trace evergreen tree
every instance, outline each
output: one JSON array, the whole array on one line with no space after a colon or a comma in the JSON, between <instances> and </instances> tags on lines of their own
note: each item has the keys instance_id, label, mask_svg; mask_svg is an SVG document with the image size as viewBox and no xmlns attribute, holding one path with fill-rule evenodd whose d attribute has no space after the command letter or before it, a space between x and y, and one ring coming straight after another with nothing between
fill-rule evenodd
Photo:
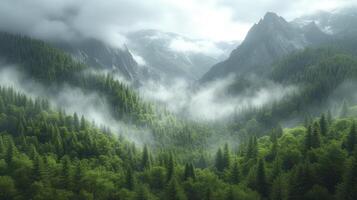
<instances>
[{"instance_id":1,"label":"evergreen tree","mask_svg":"<svg viewBox=\"0 0 357 200\"><path fill-rule=\"evenodd\" d=\"M197 168L201 168L202 169L207 167L207 162L204 156L202 155L200 155L199 159L196 165Z\"/></svg>"},{"instance_id":2,"label":"evergreen tree","mask_svg":"<svg viewBox=\"0 0 357 200\"><path fill-rule=\"evenodd\" d=\"M86 130L87 128L87 123L83 115L82 116L80 122L80 129L82 130Z\"/></svg>"},{"instance_id":3,"label":"evergreen tree","mask_svg":"<svg viewBox=\"0 0 357 200\"><path fill-rule=\"evenodd\" d=\"M312 148L313 139L312 132L312 128L310 124L307 129L305 138L304 143L304 148L305 146L304 151L306 152Z\"/></svg>"},{"instance_id":4,"label":"evergreen tree","mask_svg":"<svg viewBox=\"0 0 357 200\"><path fill-rule=\"evenodd\" d=\"M149 151L147 145L145 145L143 149L142 157L141 162L141 166L143 170L148 169L150 168L151 164L150 165L150 160Z\"/></svg>"},{"instance_id":5,"label":"evergreen tree","mask_svg":"<svg viewBox=\"0 0 357 200\"><path fill-rule=\"evenodd\" d=\"M216 154L215 164L215 168L220 172L222 172L224 170L224 166L223 155L222 150L223 149L219 148Z\"/></svg>"},{"instance_id":6,"label":"evergreen tree","mask_svg":"<svg viewBox=\"0 0 357 200\"><path fill-rule=\"evenodd\" d=\"M227 192L225 200L236 200L235 195L234 197L234 192L233 187L229 187L229 188Z\"/></svg>"},{"instance_id":7,"label":"evergreen tree","mask_svg":"<svg viewBox=\"0 0 357 200\"><path fill-rule=\"evenodd\" d=\"M3 100L1 96L0 99L0 114L4 112L5 112L5 105Z\"/></svg>"},{"instance_id":8,"label":"evergreen tree","mask_svg":"<svg viewBox=\"0 0 357 200\"><path fill-rule=\"evenodd\" d=\"M320 132L319 128L320 129L318 124L316 121L313 126L312 138L311 142L311 146L312 148L316 148L320 147Z\"/></svg>"},{"instance_id":9,"label":"evergreen tree","mask_svg":"<svg viewBox=\"0 0 357 200\"><path fill-rule=\"evenodd\" d=\"M278 140L275 133L274 132L271 136L271 140L273 144L272 145L270 151L270 153L266 156L266 160L269 161L273 161L276 157L278 153L278 147L279 149Z\"/></svg>"},{"instance_id":10,"label":"evergreen tree","mask_svg":"<svg viewBox=\"0 0 357 200\"><path fill-rule=\"evenodd\" d=\"M257 139L255 136L251 136L253 137L250 137L247 149L246 158L249 159L256 159L258 154Z\"/></svg>"},{"instance_id":11,"label":"evergreen tree","mask_svg":"<svg viewBox=\"0 0 357 200\"><path fill-rule=\"evenodd\" d=\"M13 160L15 152L15 148L16 148L12 140L10 140L6 153L5 160L8 164L12 164L11 163Z\"/></svg>"},{"instance_id":12,"label":"evergreen tree","mask_svg":"<svg viewBox=\"0 0 357 200\"><path fill-rule=\"evenodd\" d=\"M314 180L308 163L304 163L306 164L299 165L296 170L292 177L291 176L289 191L289 200L298 200L305 199L305 194L310 190L314 183Z\"/></svg>"},{"instance_id":13,"label":"evergreen tree","mask_svg":"<svg viewBox=\"0 0 357 200\"><path fill-rule=\"evenodd\" d=\"M175 167L173 157L171 153L170 153L168 162L166 167L167 171L167 180L168 182L173 178L174 174L174 169Z\"/></svg>"},{"instance_id":14,"label":"evergreen tree","mask_svg":"<svg viewBox=\"0 0 357 200\"><path fill-rule=\"evenodd\" d=\"M349 133L344 144L345 147L350 154L353 152L357 143L357 135L355 122L353 122L350 129Z\"/></svg>"},{"instance_id":15,"label":"evergreen tree","mask_svg":"<svg viewBox=\"0 0 357 200\"><path fill-rule=\"evenodd\" d=\"M231 183L234 184L239 184L240 182L240 173L239 166L237 161L235 161L232 168L231 169Z\"/></svg>"},{"instance_id":16,"label":"evergreen tree","mask_svg":"<svg viewBox=\"0 0 357 200\"><path fill-rule=\"evenodd\" d=\"M36 154L34 157L33 167L32 172L32 179L35 181L37 181L41 180L41 176L43 168L43 164L42 157L40 155Z\"/></svg>"},{"instance_id":17,"label":"evergreen tree","mask_svg":"<svg viewBox=\"0 0 357 200\"><path fill-rule=\"evenodd\" d=\"M73 118L73 128L74 126L75 130L79 131L77 130L80 130L80 123L79 118L77 114L78 113L74 113Z\"/></svg>"},{"instance_id":18,"label":"evergreen tree","mask_svg":"<svg viewBox=\"0 0 357 200\"><path fill-rule=\"evenodd\" d=\"M143 185L139 185L137 188L136 193L135 200L149 200L150 198L149 192L147 187Z\"/></svg>"},{"instance_id":19,"label":"evergreen tree","mask_svg":"<svg viewBox=\"0 0 357 200\"><path fill-rule=\"evenodd\" d=\"M275 178L273 182L271 192L270 199L275 200L284 200L288 199L288 192L287 183L284 179L284 177L280 175Z\"/></svg>"},{"instance_id":20,"label":"evergreen tree","mask_svg":"<svg viewBox=\"0 0 357 200\"><path fill-rule=\"evenodd\" d=\"M0 157L2 157L5 153L6 152L5 149L6 149L5 145L3 141L3 137L1 135L0 138Z\"/></svg>"},{"instance_id":21,"label":"evergreen tree","mask_svg":"<svg viewBox=\"0 0 357 200\"><path fill-rule=\"evenodd\" d=\"M356 187L357 189L357 152L355 152L353 157L352 157L348 163L348 166L346 171L344 175L342 183L340 184L338 188L337 195L338 199L348 200L352 200L356 199L357 192Z\"/></svg>"},{"instance_id":22,"label":"evergreen tree","mask_svg":"<svg viewBox=\"0 0 357 200\"><path fill-rule=\"evenodd\" d=\"M349 107L347 102L345 101L347 100L344 100L342 106L340 113L340 117L343 118L348 116L348 107Z\"/></svg>"},{"instance_id":23,"label":"evergreen tree","mask_svg":"<svg viewBox=\"0 0 357 200\"><path fill-rule=\"evenodd\" d=\"M327 122L330 126L332 124L333 120L332 114L330 110L328 110L327 117Z\"/></svg>"},{"instance_id":24,"label":"evergreen tree","mask_svg":"<svg viewBox=\"0 0 357 200\"><path fill-rule=\"evenodd\" d=\"M228 144L226 143L224 147L223 157L222 159L222 163L223 169L228 169L230 166L230 155L231 157Z\"/></svg>"},{"instance_id":25,"label":"evergreen tree","mask_svg":"<svg viewBox=\"0 0 357 200\"><path fill-rule=\"evenodd\" d=\"M328 126L327 122L325 118L325 116L326 115L322 114L319 121L321 135L325 136L326 135L328 130Z\"/></svg>"},{"instance_id":26,"label":"evergreen tree","mask_svg":"<svg viewBox=\"0 0 357 200\"><path fill-rule=\"evenodd\" d=\"M69 189L71 186L71 175L70 171L71 171L70 167L71 165L70 160L66 155L64 158L63 156L62 162L61 179L61 184L65 189Z\"/></svg>"},{"instance_id":27,"label":"evergreen tree","mask_svg":"<svg viewBox=\"0 0 357 200\"><path fill-rule=\"evenodd\" d=\"M127 170L126 175L126 180L125 184L127 189L132 190L134 189L134 177L133 172L131 167L130 166Z\"/></svg>"},{"instance_id":28,"label":"evergreen tree","mask_svg":"<svg viewBox=\"0 0 357 200\"><path fill-rule=\"evenodd\" d=\"M81 183L81 181L83 177L83 172L82 167L80 162L78 162L76 166L76 167L73 179L74 180L74 184L75 190L77 193L80 191Z\"/></svg>"},{"instance_id":29,"label":"evergreen tree","mask_svg":"<svg viewBox=\"0 0 357 200\"><path fill-rule=\"evenodd\" d=\"M175 178L172 178L169 183L165 191L165 200L186 200L186 197L184 193L177 182Z\"/></svg>"},{"instance_id":30,"label":"evergreen tree","mask_svg":"<svg viewBox=\"0 0 357 200\"><path fill-rule=\"evenodd\" d=\"M266 177L265 167L263 159L259 159L257 168L256 177L256 190L264 197L268 197L269 193L269 188Z\"/></svg>"},{"instance_id":31,"label":"evergreen tree","mask_svg":"<svg viewBox=\"0 0 357 200\"><path fill-rule=\"evenodd\" d=\"M188 162L185 166L184 175L184 180L188 180L188 178L192 178L194 181L195 177L195 173L194 168L192 164L188 164Z\"/></svg>"}]
</instances>

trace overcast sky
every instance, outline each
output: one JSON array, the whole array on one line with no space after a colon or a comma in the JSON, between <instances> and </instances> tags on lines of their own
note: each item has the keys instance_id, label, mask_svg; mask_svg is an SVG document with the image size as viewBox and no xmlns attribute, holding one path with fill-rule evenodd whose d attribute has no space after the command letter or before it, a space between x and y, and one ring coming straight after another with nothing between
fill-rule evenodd
<instances>
[{"instance_id":1,"label":"overcast sky","mask_svg":"<svg viewBox=\"0 0 357 200\"><path fill-rule=\"evenodd\" d=\"M268 11L273 11L289 20L299 16L319 10L329 10L354 4L357 0L0 0L0 30L27 34L42 39L65 39L69 40L84 36L98 38L114 44L122 44L125 40L123 33L140 29L157 29L170 32L175 32L193 38L219 41L242 40L252 24L256 22Z\"/></svg>"}]
</instances>

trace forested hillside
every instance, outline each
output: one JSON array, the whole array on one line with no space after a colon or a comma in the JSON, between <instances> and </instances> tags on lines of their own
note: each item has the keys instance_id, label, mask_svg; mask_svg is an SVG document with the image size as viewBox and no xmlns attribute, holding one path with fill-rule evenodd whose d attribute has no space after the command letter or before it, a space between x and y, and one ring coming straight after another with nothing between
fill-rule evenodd
<instances>
[{"instance_id":1,"label":"forested hillside","mask_svg":"<svg viewBox=\"0 0 357 200\"><path fill-rule=\"evenodd\" d=\"M170 151L152 154L147 146L139 148L108 131L99 129L84 118L77 115L69 116L62 112L53 111L46 100L40 99L33 100L9 88L0 88L0 199L145 199L183 199L277 199L355 199L357 183L356 165L357 153L357 136L355 118L333 119L324 115L307 123L307 127L300 126L279 132L275 131L268 136L258 138L252 135L247 142L238 149L233 149L228 145L218 149L214 157L204 158L197 164L178 162L176 156Z\"/></svg>"},{"instance_id":2,"label":"forested hillside","mask_svg":"<svg viewBox=\"0 0 357 200\"><path fill-rule=\"evenodd\" d=\"M194 122L189 122L183 119L177 118L169 112L162 106L155 105L154 103L146 102L131 88L115 79L110 75L104 75L92 73L88 67L73 60L69 55L58 49L52 47L48 44L44 42L23 36L14 35L6 33L0 33L0 57L6 63L15 64L26 76L30 80L35 80L46 86L49 95L56 94L62 86L67 85L79 88L85 92L92 92L97 93L109 102L111 113L118 121L121 121L141 127L148 128L153 134L154 138L152 141L158 149L175 147L182 148L182 152L189 152L194 149L205 147L207 138L210 134L206 127ZM26 80L22 83L26 85ZM195 137L195 141L190 139Z\"/></svg>"},{"instance_id":3,"label":"forested hillside","mask_svg":"<svg viewBox=\"0 0 357 200\"><path fill-rule=\"evenodd\" d=\"M242 19L234 5L228 1L222 4L214 0L203 5L201 1L184 2L153 0L146 2L127 1L94 2L82 2L48 5L44 0L28 3L26 8L6 0L0 2L0 200L355 200L357 196L357 67L356 12L343 10L300 17L290 22L270 11L260 20L247 11ZM228 48L238 45L217 37L224 34L226 40L236 33L242 34L246 28L247 34L227 59L208 69L213 63L222 60ZM291 11L290 18L305 10L298 7L307 3L300 2L291 6L271 5ZM254 8L254 15L260 15L268 1L258 9ZM180 33L171 33L172 27L187 29ZM257 21L248 32L248 25L253 19ZM198 35L209 33L206 40ZM151 27L161 30L145 30Z\"/></svg>"},{"instance_id":4,"label":"forested hillside","mask_svg":"<svg viewBox=\"0 0 357 200\"><path fill-rule=\"evenodd\" d=\"M274 65L271 72L262 80L271 80L278 84L295 86L296 90L279 100L263 106L262 107L248 108L242 111L244 115L238 113L235 118L232 126L234 130L239 130L244 133L242 128L250 134L253 132L248 130L252 123L255 124L254 130L259 130L264 136L270 129L278 127L283 123L287 121L296 121L292 124L301 123L312 117L317 116L325 110L329 110L334 116L340 116L344 102L354 106L357 102L353 93L347 91L354 88L354 83L357 79L357 60L352 48L347 47L342 50L339 46L333 43L333 45L316 48L310 48L290 54L279 61ZM257 83L251 82L246 83L248 89L255 85L259 84L259 80ZM242 83L236 86L241 87ZM349 87L343 90L347 86Z\"/></svg>"}]
</instances>

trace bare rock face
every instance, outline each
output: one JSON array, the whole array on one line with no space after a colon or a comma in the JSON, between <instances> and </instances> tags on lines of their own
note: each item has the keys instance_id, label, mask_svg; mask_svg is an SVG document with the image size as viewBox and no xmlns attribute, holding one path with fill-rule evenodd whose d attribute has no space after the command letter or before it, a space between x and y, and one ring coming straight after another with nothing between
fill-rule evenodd
<instances>
[{"instance_id":1,"label":"bare rock face","mask_svg":"<svg viewBox=\"0 0 357 200\"><path fill-rule=\"evenodd\" d=\"M223 77L224 77L230 74L242 75L247 74L260 74L269 71L273 62L294 51L302 49L317 42L317 39L325 38L326 34L319 30L318 26L311 24L305 27L301 27L295 26L276 14L269 11L260 21L251 28L241 45L231 53L230 57L226 60L213 66L209 72L205 74L201 80L202 83Z\"/></svg>"}]
</instances>

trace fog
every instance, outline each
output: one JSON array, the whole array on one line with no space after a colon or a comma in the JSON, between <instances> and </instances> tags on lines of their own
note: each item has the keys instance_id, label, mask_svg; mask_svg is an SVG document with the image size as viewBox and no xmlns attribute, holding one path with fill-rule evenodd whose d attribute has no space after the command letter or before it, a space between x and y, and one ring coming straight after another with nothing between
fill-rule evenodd
<instances>
[{"instance_id":1,"label":"fog","mask_svg":"<svg viewBox=\"0 0 357 200\"><path fill-rule=\"evenodd\" d=\"M204 86L197 88L191 83L182 79L172 80L170 84L165 83L165 84L155 81L148 81L139 88L139 94L143 96L146 99L163 104L172 112L193 120L198 120L211 121L220 120L230 116L248 107L260 107L271 102L279 100L286 95L296 90L297 88L293 86L285 86L268 81L263 86L255 88L251 88L251 90L242 92L237 94L233 94L227 91L227 88L233 84L236 79L236 76L231 75L224 79L214 81ZM250 81L253 81L261 82L261 81L252 76Z\"/></svg>"},{"instance_id":2,"label":"fog","mask_svg":"<svg viewBox=\"0 0 357 200\"><path fill-rule=\"evenodd\" d=\"M17 91L23 93L32 98L47 98L54 109L64 109L67 114L72 115L76 113L80 116L84 116L88 121L93 122L99 127L104 126L111 129L111 131L115 134L123 135L127 139L134 142L139 145L152 143L152 136L151 131L121 122L115 119L111 114L112 113L105 98L102 97L96 93L92 92L85 92L79 88L71 87L68 85L64 85L59 88L47 88L39 83L27 78L15 68L17 66L5 66L3 65L0 70L0 86L9 87L13 88Z\"/></svg>"}]
</instances>

